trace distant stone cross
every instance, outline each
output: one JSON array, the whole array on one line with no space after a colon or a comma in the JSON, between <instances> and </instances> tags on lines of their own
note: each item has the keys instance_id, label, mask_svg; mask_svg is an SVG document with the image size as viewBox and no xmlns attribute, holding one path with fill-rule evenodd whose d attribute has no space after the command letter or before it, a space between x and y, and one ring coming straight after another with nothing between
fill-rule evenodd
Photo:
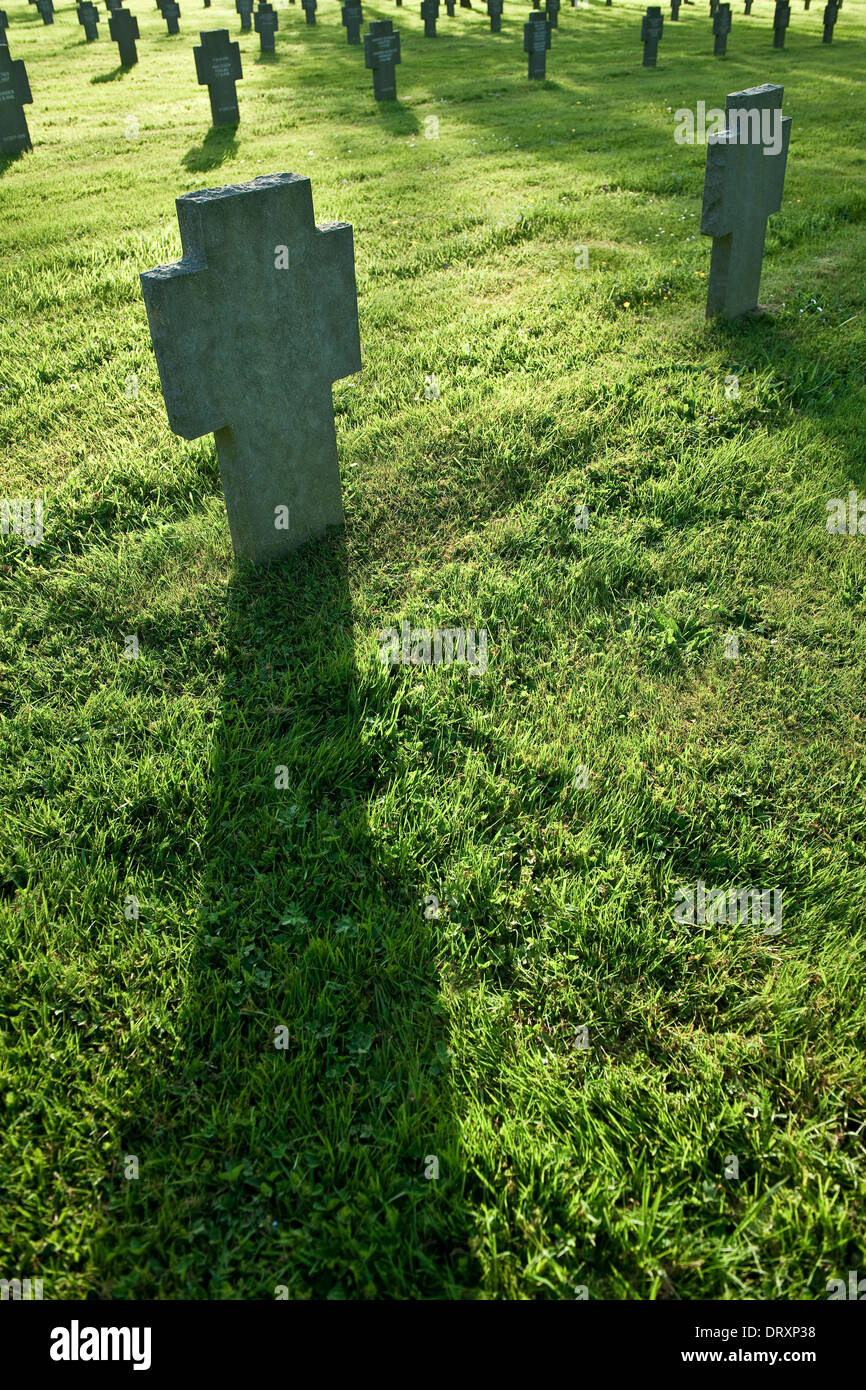
<instances>
[{"instance_id":1,"label":"distant stone cross","mask_svg":"<svg viewBox=\"0 0 866 1390\"><path fill-rule=\"evenodd\" d=\"M83 0L77 6L78 21L84 28L86 41L90 42L98 39L98 32L99 12L92 0Z\"/></svg>"},{"instance_id":2,"label":"distant stone cross","mask_svg":"<svg viewBox=\"0 0 866 1390\"><path fill-rule=\"evenodd\" d=\"M445 0L446 12L449 17L454 17L455 0Z\"/></svg>"},{"instance_id":3,"label":"distant stone cross","mask_svg":"<svg viewBox=\"0 0 866 1390\"><path fill-rule=\"evenodd\" d=\"M663 27L663 19L660 6L648 6L642 21L641 34L641 40L644 44L643 66L656 66L657 60L658 42L662 39Z\"/></svg>"},{"instance_id":4,"label":"distant stone cross","mask_svg":"<svg viewBox=\"0 0 866 1390\"><path fill-rule=\"evenodd\" d=\"M715 37L714 56L724 56L726 52L727 37L731 27L731 13L730 4L723 0L717 6L713 21L713 32Z\"/></svg>"},{"instance_id":5,"label":"distant stone cross","mask_svg":"<svg viewBox=\"0 0 866 1390\"><path fill-rule=\"evenodd\" d=\"M373 71L374 96L376 100L395 100L397 95L395 66L401 61L399 31L394 31L392 21L388 20L379 20L371 22L368 32L364 37L365 67Z\"/></svg>"},{"instance_id":6,"label":"distant stone cross","mask_svg":"<svg viewBox=\"0 0 866 1390\"><path fill-rule=\"evenodd\" d=\"M123 0L106 0L106 9L110 12L115 12L122 8ZM158 8L162 7L158 2Z\"/></svg>"},{"instance_id":7,"label":"distant stone cross","mask_svg":"<svg viewBox=\"0 0 866 1390\"><path fill-rule=\"evenodd\" d=\"M790 3L786 0L776 0L773 24L774 32L773 47L780 48L784 46L785 30L788 26L790 21Z\"/></svg>"},{"instance_id":8,"label":"distant stone cross","mask_svg":"<svg viewBox=\"0 0 866 1390\"><path fill-rule=\"evenodd\" d=\"M179 24L180 10L177 0L164 0L161 9L162 16L166 21L168 34L174 35L179 33Z\"/></svg>"},{"instance_id":9,"label":"distant stone cross","mask_svg":"<svg viewBox=\"0 0 866 1390\"><path fill-rule=\"evenodd\" d=\"M278 17L270 3L260 3L254 18L254 29L260 36L260 49L261 53L270 52L275 52L275 33L279 26Z\"/></svg>"},{"instance_id":10,"label":"distant stone cross","mask_svg":"<svg viewBox=\"0 0 866 1390\"><path fill-rule=\"evenodd\" d=\"M528 78L544 78L546 70L546 51L551 45L551 30L545 13L533 10L524 26L524 50L528 55Z\"/></svg>"},{"instance_id":11,"label":"distant stone cross","mask_svg":"<svg viewBox=\"0 0 866 1390\"><path fill-rule=\"evenodd\" d=\"M0 46L0 155L13 155L32 148L23 106L33 102L23 59L12 60L8 48Z\"/></svg>"},{"instance_id":12,"label":"distant stone cross","mask_svg":"<svg viewBox=\"0 0 866 1390\"><path fill-rule=\"evenodd\" d=\"M726 130L708 137L704 193L700 231L713 238L706 310L707 317L732 319L757 308L767 218L781 207L791 124L791 118L781 116L783 87L769 84L730 94L726 100Z\"/></svg>"},{"instance_id":13,"label":"distant stone cross","mask_svg":"<svg viewBox=\"0 0 866 1390\"><path fill-rule=\"evenodd\" d=\"M186 440L214 433L235 556L258 565L282 559L307 540L343 523L331 383L361 369L352 227L345 223L315 226L310 180L287 173L264 176L246 184L199 191L176 199L183 254L181 261L142 274L141 282L169 423Z\"/></svg>"},{"instance_id":14,"label":"distant stone cross","mask_svg":"<svg viewBox=\"0 0 866 1390\"><path fill-rule=\"evenodd\" d=\"M838 13L838 6L830 1L825 7L823 14L823 43L827 44L832 42L834 27L837 21Z\"/></svg>"},{"instance_id":15,"label":"distant stone cross","mask_svg":"<svg viewBox=\"0 0 866 1390\"><path fill-rule=\"evenodd\" d=\"M352 45L361 43L360 32L363 21L362 4L350 1L342 6L341 11L342 24L346 27L348 44Z\"/></svg>"},{"instance_id":16,"label":"distant stone cross","mask_svg":"<svg viewBox=\"0 0 866 1390\"><path fill-rule=\"evenodd\" d=\"M487 9L490 19L490 32L501 32L501 21L503 9L503 0L487 0Z\"/></svg>"},{"instance_id":17,"label":"distant stone cross","mask_svg":"<svg viewBox=\"0 0 866 1390\"><path fill-rule=\"evenodd\" d=\"M54 17L53 0L36 0L36 8L42 18L45 25L50 25L54 23Z\"/></svg>"},{"instance_id":18,"label":"distant stone cross","mask_svg":"<svg viewBox=\"0 0 866 1390\"><path fill-rule=\"evenodd\" d=\"M253 0L236 0L235 8L239 15L241 20L241 28L243 32L247 32L251 30L251 16L253 8Z\"/></svg>"},{"instance_id":19,"label":"distant stone cross","mask_svg":"<svg viewBox=\"0 0 866 1390\"><path fill-rule=\"evenodd\" d=\"M545 0L545 10L548 21L551 28L558 27L558 15L560 8L560 0Z\"/></svg>"},{"instance_id":20,"label":"distant stone cross","mask_svg":"<svg viewBox=\"0 0 866 1390\"><path fill-rule=\"evenodd\" d=\"M301 0L302 8L304 9L307 25L316 25L316 18L317 0Z\"/></svg>"},{"instance_id":21,"label":"distant stone cross","mask_svg":"<svg viewBox=\"0 0 866 1390\"><path fill-rule=\"evenodd\" d=\"M439 13L439 0L422 0L420 8L421 17L424 21L424 33L426 37L436 37L436 23Z\"/></svg>"},{"instance_id":22,"label":"distant stone cross","mask_svg":"<svg viewBox=\"0 0 866 1390\"><path fill-rule=\"evenodd\" d=\"M745 0L744 11L745 15L750 15L752 7L753 0Z\"/></svg>"},{"instance_id":23,"label":"distant stone cross","mask_svg":"<svg viewBox=\"0 0 866 1390\"><path fill-rule=\"evenodd\" d=\"M200 32L201 46L193 49L198 83L208 86L213 126L228 124L235 125L240 121L235 82L243 77L241 64L239 43L230 41L228 29Z\"/></svg>"},{"instance_id":24,"label":"distant stone cross","mask_svg":"<svg viewBox=\"0 0 866 1390\"><path fill-rule=\"evenodd\" d=\"M124 8L120 8L111 14L109 20L109 30L112 40L117 41L120 60L122 67L129 67L137 63L136 39L140 37L137 18Z\"/></svg>"},{"instance_id":25,"label":"distant stone cross","mask_svg":"<svg viewBox=\"0 0 866 1390\"><path fill-rule=\"evenodd\" d=\"M681 0L671 0L671 20L678 23Z\"/></svg>"}]
</instances>

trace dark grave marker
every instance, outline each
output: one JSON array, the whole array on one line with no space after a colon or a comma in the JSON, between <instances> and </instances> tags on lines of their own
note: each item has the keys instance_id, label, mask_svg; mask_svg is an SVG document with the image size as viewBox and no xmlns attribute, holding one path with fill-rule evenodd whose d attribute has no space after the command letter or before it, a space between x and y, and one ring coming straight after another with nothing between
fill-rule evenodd
<instances>
[{"instance_id":1,"label":"dark grave marker","mask_svg":"<svg viewBox=\"0 0 866 1390\"><path fill-rule=\"evenodd\" d=\"M106 0L106 9L111 13L115 12L122 8L123 0ZM161 4L158 2L158 8L161 8Z\"/></svg>"},{"instance_id":2,"label":"dark grave marker","mask_svg":"<svg viewBox=\"0 0 866 1390\"><path fill-rule=\"evenodd\" d=\"M278 28L278 17L271 4L262 0L255 14L254 21L254 28L260 37L260 53L275 53L275 33Z\"/></svg>"},{"instance_id":3,"label":"dark grave marker","mask_svg":"<svg viewBox=\"0 0 866 1390\"><path fill-rule=\"evenodd\" d=\"M448 17L454 17L455 0L445 0L446 10Z\"/></svg>"},{"instance_id":4,"label":"dark grave marker","mask_svg":"<svg viewBox=\"0 0 866 1390\"><path fill-rule=\"evenodd\" d=\"M355 0L350 0L350 3L344 4L341 10L342 23L347 30L347 41L349 45L360 44L360 32L363 21L362 5Z\"/></svg>"},{"instance_id":5,"label":"dark grave marker","mask_svg":"<svg viewBox=\"0 0 866 1390\"><path fill-rule=\"evenodd\" d=\"M751 13L752 6L753 0L745 0L744 13L748 15Z\"/></svg>"},{"instance_id":6,"label":"dark grave marker","mask_svg":"<svg viewBox=\"0 0 866 1390\"><path fill-rule=\"evenodd\" d=\"M236 125L239 121L239 113L235 83L242 77L239 43L230 40L229 32L225 28L213 31L200 31L201 46L193 48L198 84L208 86L213 126L228 124Z\"/></svg>"},{"instance_id":7,"label":"dark grave marker","mask_svg":"<svg viewBox=\"0 0 866 1390\"><path fill-rule=\"evenodd\" d=\"M6 156L16 154L32 148L23 106L33 102L23 59L13 60L7 47L0 47L0 154Z\"/></svg>"},{"instance_id":8,"label":"dark grave marker","mask_svg":"<svg viewBox=\"0 0 866 1390\"><path fill-rule=\"evenodd\" d=\"M560 0L545 0L545 9L547 18L551 28L558 27L558 15L560 8Z\"/></svg>"},{"instance_id":9,"label":"dark grave marker","mask_svg":"<svg viewBox=\"0 0 866 1390\"><path fill-rule=\"evenodd\" d=\"M829 0L829 3L825 7L823 14L823 43L827 44L832 43L834 28L837 21L838 13L838 5L833 3L833 0Z\"/></svg>"},{"instance_id":10,"label":"dark grave marker","mask_svg":"<svg viewBox=\"0 0 866 1390\"><path fill-rule=\"evenodd\" d=\"M663 31L663 20L660 6L648 6L646 13L642 20L641 35L641 40L644 44L643 66L656 66L658 43L661 39Z\"/></svg>"},{"instance_id":11,"label":"dark grave marker","mask_svg":"<svg viewBox=\"0 0 866 1390\"><path fill-rule=\"evenodd\" d=\"M54 15L53 0L36 0L36 7L45 25L50 25L54 23Z\"/></svg>"},{"instance_id":12,"label":"dark grave marker","mask_svg":"<svg viewBox=\"0 0 866 1390\"><path fill-rule=\"evenodd\" d=\"M401 61L399 31L394 31L392 21L388 20L372 21L364 40L365 66L373 71L374 96L376 100L395 100L397 95L395 66Z\"/></svg>"},{"instance_id":13,"label":"dark grave marker","mask_svg":"<svg viewBox=\"0 0 866 1390\"><path fill-rule=\"evenodd\" d=\"M715 15L716 11L718 7L719 0L709 0L709 11L711 16Z\"/></svg>"},{"instance_id":14,"label":"dark grave marker","mask_svg":"<svg viewBox=\"0 0 866 1390\"><path fill-rule=\"evenodd\" d=\"M528 79L544 78L546 74L546 51L551 47L551 30L545 13L540 11L532 11L524 25L524 50L528 55Z\"/></svg>"},{"instance_id":15,"label":"dark grave marker","mask_svg":"<svg viewBox=\"0 0 866 1390\"><path fill-rule=\"evenodd\" d=\"M731 16L730 3L724 0L718 6L713 21L713 32L715 37L714 56L725 56L726 50L727 37L731 27Z\"/></svg>"},{"instance_id":16,"label":"dark grave marker","mask_svg":"<svg viewBox=\"0 0 866 1390\"><path fill-rule=\"evenodd\" d=\"M162 16L165 20L167 24L167 31L169 35L177 35L179 32L179 25L180 9L177 0L164 0L161 9Z\"/></svg>"},{"instance_id":17,"label":"dark grave marker","mask_svg":"<svg viewBox=\"0 0 866 1390\"><path fill-rule=\"evenodd\" d=\"M317 0L301 0L302 8L304 9L307 25L316 25L316 18Z\"/></svg>"},{"instance_id":18,"label":"dark grave marker","mask_svg":"<svg viewBox=\"0 0 866 1390\"><path fill-rule=\"evenodd\" d=\"M804 10L808 11L810 8L810 0L805 0L804 6Z\"/></svg>"},{"instance_id":19,"label":"dark grave marker","mask_svg":"<svg viewBox=\"0 0 866 1390\"><path fill-rule=\"evenodd\" d=\"M487 9L490 19L490 32L501 32L501 21L503 9L503 0L487 0Z\"/></svg>"},{"instance_id":20,"label":"dark grave marker","mask_svg":"<svg viewBox=\"0 0 866 1390\"><path fill-rule=\"evenodd\" d=\"M772 84L768 84L727 95L724 132L708 136L705 180L700 232L713 238L706 313L708 317L736 318L757 308L767 218L781 207L792 119L781 115L783 87Z\"/></svg>"},{"instance_id":21,"label":"dark grave marker","mask_svg":"<svg viewBox=\"0 0 866 1390\"><path fill-rule=\"evenodd\" d=\"M425 37L436 37L436 22L439 12L439 5L438 0L422 0L420 10L421 16L424 21L424 31Z\"/></svg>"},{"instance_id":22,"label":"dark grave marker","mask_svg":"<svg viewBox=\"0 0 866 1390\"><path fill-rule=\"evenodd\" d=\"M790 5L789 0L776 0L773 24L774 33L773 46L781 49L784 45L785 31L790 21Z\"/></svg>"},{"instance_id":23,"label":"dark grave marker","mask_svg":"<svg viewBox=\"0 0 866 1390\"><path fill-rule=\"evenodd\" d=\"M309 179L286 173L265 176L249 183L191 193L176 199L184 258L141 275L141 286L171 430L188 440L213 433L234 550L238 559L261 565L284 559L305 542L344 522L332 395L332 382L361 370L361 364L352 228L345 223L316 226Z\"/></svg>"},{"instance_id":24,"label":"dark grave marker","mask_svg":"<svg viewBox=\"0 0 866 1390\"><path fill-rule=\"evenodd\" d=\"M121 66L129 67L137 63L136 39L140 37L137 18L124 8L120 8L112 13L109 20L109 30L111 38L118 44Z\"/></svg>"},{"instance_id":25,"label":"dark grave marker","mask_svg":"<svg viewBox=\"0 0 866 1390\"><path fill-rule=\"evenodd\" d=\"M99 12L92 0L83 0L77 6L78 23L83 26L86 41L90 42L98 39L98 32Z\"/></svg>"},{"instance_id":26,"label":"dark grave marker","mask_svg":"<svg viewBox=\"0 0 866 1390\"><path fill-rule=\"evenodd\" d=\"M244 32L250 32L252 25L251 17L253 9L253 0L236 0L235 8L239 15L241 20L241 30Z\"/></svg>"},{"instance_id":27,"label":"dark grave marker","mask_svg":"<svg viewBox=\"0 0 866 1390\"><path fill-rule=\"evenodd\" d=\"M679 12L681 0L671 0L671 20L677 23L679 16Z\"/></svg>"},{"instance_id":28,"label":"dark grave marker","mask_svg":"<svg viewBox=\"0 0 866 1390\"><path fill-rule=\"evenodd\" d=\"M0 10L0 36L8 29L8 17L5 10Z\"/></svg>"}]
</instances>

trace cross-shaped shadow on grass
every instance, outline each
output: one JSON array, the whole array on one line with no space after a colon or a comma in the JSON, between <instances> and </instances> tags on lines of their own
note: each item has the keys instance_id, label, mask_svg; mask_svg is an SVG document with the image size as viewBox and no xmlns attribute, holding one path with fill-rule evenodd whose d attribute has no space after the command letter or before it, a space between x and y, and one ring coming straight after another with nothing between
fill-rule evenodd
<instances>
[{"instance_id":1,"label":"cross-shaped shadow on grass","mask_svg":"<svg viewBox=\"0 0 866 1390\"><path fill-rule=\"evenodd\" d=\"M235 574L218 631L223 683L207 773L208 822L195 833L183 871L194 884L200 919L192 921L185 978L166 983L166 1009L175 1013L174 1047L148 1057L140 1072L147 1080L122 1118L122 1149L141 1158L140 1180L119 1184L108 1254L114 1298L361 1298L462 1296L474 1279L431 929L423 911L423 886L387 835L372 826L371 808L387 796L398 754L391 683L383 668L357 669L343 537L313 543L284 564Z\"/></svg>"},{"instance_id":2,"label":"cross-shaped shadow on grass","mask_svg":"<svg viewBox=\"0 0 866 1390\"><path fill-rule=\"evenodd\" d=\"M132 71L134 65L120 65L106 73L94 76L90 80L92 85L107 83L117 80Z\"/></svg>"},{"instance_id":3,"label":"cross-shaped shadow on grass","mask_svg":"<svg viewBox=\"0 0 866 1390\"><path fill-rule=\"evenodd\" d=\"M237 124L226 124L210 128L201 145L191 148L182 160L183 167L192 172L207 172L218 167L237 152L238 146L236 135L238 129Z\"/></svg>"}]
</instances>

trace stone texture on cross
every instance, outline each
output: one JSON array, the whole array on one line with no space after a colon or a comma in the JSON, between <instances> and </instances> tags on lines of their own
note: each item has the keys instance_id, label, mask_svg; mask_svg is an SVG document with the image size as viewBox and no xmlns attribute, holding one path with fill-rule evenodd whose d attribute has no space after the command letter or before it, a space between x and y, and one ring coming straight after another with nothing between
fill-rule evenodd
<instances>
[{"instance_id":1,"label":"stone texture on cross","mask_svg":"<svg viewBox=\"0 0 866 1390\"><path fill-rule=\"evenodd\" d=\"M316 18L317 0L301 0L302 8L304 9L307 25L316 25Z\"/></svg>"},{"instance_id":2,"label":"stone texture on cross","mask_svg":"<svg viewBox=\"0 0 866 1390\"><path fill-rule=\"evenodd\" d=\"M183 250L181 261L141 274L141 284L170 427L187 440L214 433L234 552L240 560L263 564L282 559L306 541L343 522L331 383L361 369L352 227L345 222L316 227L309 179L285 173L261 177L251 182L184 195L176 203Z\"/></svg>"},{"instance_id":3,"label":"stone texture on cross","mask_svg":"<svg viewBox=\"0 0 866 1390\"><path fill-rule=\"evenodd\" d=\"M23 105L32 103L32 96L24 63L22 59L12 60L8 48L0 46L0 155L9 156L32 148L27 122L23 110Z\"/></svg>"},{"instance_id":4,"label":"stone texture on cross","mask_svg":"<svg viewBox=\"0 0 866 1390\"><path fill-rule=\"evenodd\" d=\"M239 44L230 40L229 32L225 28L213 31L200 31L201 46L193 49L198 84L208 86L213 125L236 125L239 121L239 113L235 83L243 77Z\"/></svg>"},{"instance_id":5,"label":"stone texture on cross","mask_svg":"<svg viewBox=\"0 0 866 1390\"><path fill-rule=\"evenodd\" d=\"M177 0L165 0L161 8L162 15L167 25L167 31L169 35L175 35L179 33L179 25L180 9Z\"/></svg>"},{"instance_id":6,"label":"stone texture on cross","mask_svg":"<svg viewBox=\"0 0 866 1390\"><path fill-rule=\"evenodd\" d=\"M528 79L544 78L546 73L546 51L551 47L551 31L546 14L540 11L532 11L524 27L524 50L528 55Z\"/></svg>"},{"instance_id":7,"label":"stone texture on cross","mask_svg":"<svg viewBox=\"0 0 866 1390\"><path fill-rule=\"evenodd\" d=\"M341 7L341 19L347 33L347 43L351 45L360 44L361 40L360 33L363 22L363 13L361 4L351 0Z\"/></svg>"},{"instance_id":8,"label":"stone texture on cross","mask_svg":"<svg viewBox=\"0 0 866 1390\"><path fill-rule=\"evenodd\" d=\"M92 0L83 0L77 6L78 23L84 27L85 38L88 43L98 39L98 32L99 12Z\"/></svg>"},{"instance_id":9,"label":"stone texture on cross","mask_svg":"<svg viewBox=\"0 0 866 1390\"><path fill-rule=\"evenodd\" d=\"M120 8L111 13L109 20L109 30L111 38L118 44L120 62L123 67L129 67L135 65L138 60L135 40L140 37L137 18L124 8Z\"/></svg>"},{"instance_id":10,"label":"stone texture on cross","mask_svg":"<svg viewBox=\"0 0 866 1390\"><path fill-rule=\"evenodd\" d=\"M641 32L641 40L644 45L643 66L655 66L657 62L657 48L663 32L663 19L660 6L648 6L642 21Z\"/></svg>"},{"instance_id":11,"label":"stone texture on cross","mask_svg":"<svg viewBox=\"0 0 866 1390\"><path fill-rule=\"evenodd\" d=\"M789 0L776 0L773 23L774 35L773 46L779 48L784 47L785 31L790 21L790 5Z\"/></svg>"},{"instance_id":12,"label":"stone texture on cross","mask_svg":"<svg viewBox=\"0 0 866 1390\"><path fill-rule=\"evenodd\" d=\"M551 28L558 27L558 15L560 8L560 0L545 0L545 10L548 21Z\"/></svg>"},{"instance_id":13,"label":"stone texture on cross","mask_svg":"<svg viewBox=\"0 0 866 1390\"><path fill-rule=\"evenodd\" d=\"M679 12L681 0L671 0L671 12L670 17L672 21L677 22L679 18Z\"/></svg>"},{"instance_id":14,"label":"stone texture on cross","mask_svg":"<svg viewBox=\"0 0 866 1390\"><path fill-rule=\"evenodd\" d=\"M260 37L260 49L262 53L275 52L275 33L279 26L278 17L271 4L263 1L256 11L254 19L254 28Z\"/></svg>"},{"instance_id":15,"label":"stone texture on cross","mask_svg":"<svg viewBox=\"0 0 866 1390\"><path fill-rule=\"evenodd\" d=\"M388 20L372 21L368 31L364 38L365 67L373 71L374 96L376 100L389 100L396 99L396 78L395 65L401 61L399 31L394 31L392 21Z\"/></svg>"},{"instance_id":16,"label":"stone texture on cross","mask_svg":"<svg viewBox=\"0 0 866 1390\"><path fill-rule=\"evenodd\" d=\"M490 32L501 32L501 21L503 9L503 0L487 0L487 9L490 20Z\"/></svg>"},{"instance_id":17,"label":"stone texture on cross","mask_svg":"<svg viewBox=\"0 0 866 1390\"><path fill-rule=\"evenodd\" d=\"M36 0L36 8L42 18L45 25L50 25L54 23L54 15L53 0Z\"/></svg>"},{"instance_id":18,"label":"stone texture on cross","mask_svg":"<svg viewBox=\"0 0 866 1390\"><path fill-rule=\"evenodd\" d=\"M424 23L424 31L425 37L436 37L436 23L439 13L439 5L438 0L421 0L420 13Z\"/></svg>"},{"instance_id":19,"label":"stone texture on cross","mask_svg":"<svg viewBox=\"0 0 866 1390\"><path fill-rule=\"evenodd\" d=\"M734 318L757 309L767 218L781 206L792 119L781 115L783 88L771 83L727 95L726 104L726 130L708 137L704 191L700 231L713 238L706 310L707 317Z\"/></svg>"},{"instance_id":20,"label":"stone texture on cross","mask_svg":"<svg viewBox=\"0 0 866 1390\"><path fill-rule=\"evenodd\" d=\"M731 14L730 3L725 0L718 4L713 20L714 46L714 56L725 56L726 50L727 37L731 27Z\"/></svg>"},{"instance_id":21,"label":"stone texture on cross","mask_svg":"<svg viewBox=\"0 0 866 1390\"><path fill-rule=\"evenodd\" d=\"M830 1L825 7L823 14L823 43L827 44L832 43L833 36L833 32L838 16L838 6Z\"/></svg>"},{"instance_id":22,"label":"stone texture on cross","mask_svg":"<svg viewBox=\"0 0 866 1390\"><path fill-rule=\"evenodd\" d=\"M252 25L251 17L253 9L253 0L235 0L235 8L240 17L242 32L250 32Z\"/></svg>"}]
</instances>

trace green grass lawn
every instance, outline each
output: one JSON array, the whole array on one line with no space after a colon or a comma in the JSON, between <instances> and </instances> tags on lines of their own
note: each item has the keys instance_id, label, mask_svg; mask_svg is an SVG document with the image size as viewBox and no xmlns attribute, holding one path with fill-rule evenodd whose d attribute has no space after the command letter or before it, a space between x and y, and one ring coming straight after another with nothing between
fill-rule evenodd
<instances>
[{"instance_id":1,"label":"green grass lawn","mask_svg":"<svg viewBox=\"0 0 866 1390\"><path fill-rule=\"evenodd\" d=\"M827 500L866 490L866 154L863 143L866 0L846 0L831 47L821 44L822 5L794 5L784 50L772 49L772 4L736 5L727 60L715 59L705 3L666 20L657 69L642 70L638 3L562 10L544 82L527 81L522 7L508 0L499 36L475 3L425 40L417 5L364 5L365 19L394 17L403 37L397 102L377 107L361 49L347 46L336 0L321 0L315 29L298 6L280 8L276 60L263 60L229 4L183 5L178 38L139 0L139 65L122 72L102 8L99 41L88 46L69 2L48 28L23 0L7 0L10 52L28 66L32 153L0 164L0 496L45 499L43 542L0 541L3 811L0 834L2 1187L0 1277L42 1276L46 1298L350 1298L589 1299L826 1298L826 1280L866 1268L863 1242L866 538L826 532ZM180 254L173 200L183 192L288 169L311 178L317 218L354 225L364 370L334 388L347 529L266 572L234 565L212 438L186 443L169 432L137 275ZM782 82L793 127L783 210L770 222L761 297L775 312L734 326L704 323L710 243L699 234L705 148L674 143L674 112L765 81ZM378 631L402 624L487 629L488 669L382 667ZM675 921L676 890L697 884L782 890L782 929ZM214 134L191 54L201 26L241 39L240 127Z\"/></svg>"}]
</instances>

